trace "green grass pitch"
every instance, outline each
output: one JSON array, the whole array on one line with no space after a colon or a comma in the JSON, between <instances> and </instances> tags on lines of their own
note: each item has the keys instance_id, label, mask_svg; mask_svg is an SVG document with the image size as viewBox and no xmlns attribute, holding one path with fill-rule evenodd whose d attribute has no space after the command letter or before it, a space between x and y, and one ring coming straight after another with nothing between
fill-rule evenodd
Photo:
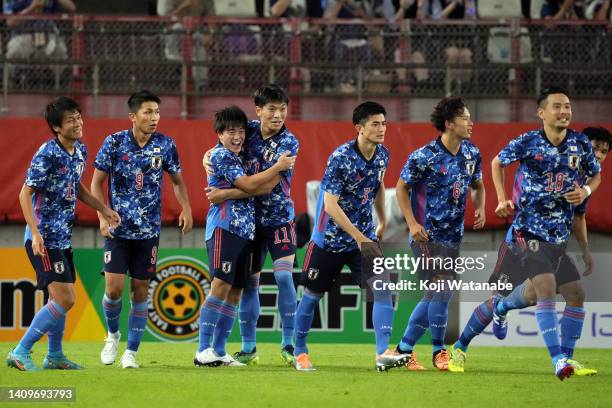
<instances>
[{"instance_id":1,"label":"green grass pitch","mask_svg":"<svg viewBox=\"0 0 612 408\"><path fill-rule=\"evenodd\" d=\"M309 349L316 372L298 372L284 365L280 358L280 347L275 344L259 344L260 365L253 367L195 368L192 362L197 344L142 343L138 358L141 368L136 370L123 370L116 366L103 366L98 357L104 343L74 342L65 344L64 350L70 358L86 367L83 371L48 371L25 373L3 366L0 370L0 387L76 387L76 403L29 404L0 402L0 406L12 407L39 406L102 407L142 407L155 408L220 407L224 408L245 407L336 407L468 407L472 406L519 407L612 407L612 350L578 349L575 358L599 370L599 374L592 377L572 377L561 383L554 375L545 348L475 347L469 350L465 374L439 372L431 366L430 347L420 346L416 349L419 361L429 369L425 372L409 372L403 368L384 373L377 373L373 366L374 345L334 344L312 344ZM46 342L34 346L33 359L39 367L46 352ZM4 356L14 344L0 343ZM236 351L240 345L230 343L228 351ZM122 342L118 359L125 348Z\"/></svg>"}]
</instances>

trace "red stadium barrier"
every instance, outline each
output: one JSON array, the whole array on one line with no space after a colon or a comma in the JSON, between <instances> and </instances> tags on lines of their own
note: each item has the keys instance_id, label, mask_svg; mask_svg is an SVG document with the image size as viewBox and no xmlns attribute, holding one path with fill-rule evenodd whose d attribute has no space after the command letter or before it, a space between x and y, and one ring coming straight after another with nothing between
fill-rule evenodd
<instances>
[{"instance_id":1,"label":"red stadium barrier","mask_svg":"<svg viewBox=\"0 0 612 408\"><path fill-rule=\"evenodd\" d=\"M46 124L41 118L28 119L0 119L2 134L0 138L0 151L4 151L4 158L0 163L3 185L0 191L0 212L6 223L24 222L18 202L18 194L24 180L26 170L35 151L42 142L51 136ZM297 213L306 212L305 182L321 178L328 155L341 143L355 137L355 131L349 122L311 122L289 121L288 126L300 141L301 147L294 174L292 193ZM184 176L188 186L196 225L203 225L208 207L208 203L204 195L205 177L201 159L204 152L217 141L210 121L169 120L162 120L159 130L175 139L178 147ZM484 176L487 193L487 228L502 228L507 224L506 220L497 218L494 213L497 202L490 175L490 161L511 138L538 125L524 123L510 124L493 124L477 123L474 128L473 141L482 151ZM409 153L436 137L436 131L428 124L391 123L388 127L385 144L391 151L390 166L386 174L385 185L393 188ZM129 120L86 119L84 141L88 148L88 165L85 175L85 184L89 185L93 172L92 167L93 160L106 135L130 126ZM612 233L612 213L607 210L607 197L612 196L612 183L604 181L589 205L588 218L590 227L598 231ZM163 223L175 223L181 208L173 196L171 183L169 179L164 182L163 199ZM82 204L77 207L77 224L92 225L97 223L95 212ZM468 205L466 225L469 229L473 221L473 208ZM509 171L506 180L508 193L514 177ZM573 128L582 129L583 124L574 124Z\"/></svg>"}]
</instances>

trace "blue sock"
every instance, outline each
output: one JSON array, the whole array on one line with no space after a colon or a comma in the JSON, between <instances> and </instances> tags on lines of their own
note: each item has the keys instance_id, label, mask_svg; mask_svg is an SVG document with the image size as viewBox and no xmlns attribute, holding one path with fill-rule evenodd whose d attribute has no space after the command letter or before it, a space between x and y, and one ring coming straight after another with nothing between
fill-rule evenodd
<instances>
[{"instance_id":1,"label":"blue sock","mask_svg":"<svg viewBox=\"0 0 612 408\"><path fill-rule=\"evenodd\" d=\"M375 333L376 349L376 353L379 355L384 353L388 349L392 328L394 311L393 304L391 299L384 300L375 300L373 306L372 319Z\"/></svg>"},{"instance_id":2,"label":"blue sock","mask_svg":"<svg viewBox=\"0 0 612 408\"><path fill-rule=\"evenodd\" d=\"M132 351L137 352L146 326L148 315L148 302L136 302L132 301L128 321L128 334L127 349Z\"/></svg>"},{"instance_id":3,"label":"blue sock","mask_svg":"<svg viewBox=\"0 0 612 408\"><path fill-rule=\"evenodd\" d=\"M15 353L20 354L24 354L29 353L34 343L38 341L45 334L50 330L63 318L65 318L66 312L64 308L52 300L49 300L48 303L39 310L34 317L28 329L15 349Z\"/></svg>"},{"instance_id":4,"label":"blue sock","mask_svg":"<svg viewBox=\"0 0 612 408\"><path fill-rule=\"evenodd\" d=\"M62 345L62 341L64 332L66 317L64 314L51 329L47 332L48 338L48 356L54 358L60 358L63 356Z\"/></svg>"},{"instance_id":5,"label":"blue sock","mask_svg":"<svg viewBox=\"0 0 612 408\"><path fill-rule=\"evenodd\" d=\"M542 299L537 301L536 310L536 318L540 332L547 347L554 366L559 359L563 357L559 340L557 312L555 307L556 303L554 298L550 298L548 299Z\"/></svg>"},{"instance_id":6,"label":"blue sock","mask_svg":"<svg viewBox=\"0 0 612 408\"><path fill-rule=\"evenodd\" d=\"M414 346L426 331L429 325L428 314L428 310L432 295L432 293L428 291L424 295L421 301L419 301L412 312L403 336L399 345L400 350L407 352L412 352Z\"/></svg>"},{"instance_id":7,"label":"blue sock","mask_svg":"<svg viewBox=\"0 0 612 408\"><path fill-rule=\"evenodd\" d=\"M256 327L260 312L259 291L259 274L250 276L249 284L245 288L241 297L238 314L239 318L240 333L242 338L242 351L247 352L252 352L256 346Z\"/></svg>"},{"instance_id":8,"label":"blue sock","mask_svg":"<svg viewBox=\"0 0 612 408\"><path fill-rule=\"evenodd\" d=\"M318 306L319 302L323 295L308 291L305 291L303 296L298 306L296 314L295 336L296 338L294 353L295 357L303 353L308 353L308 349L306 343L307 336L311 327L314 315L315 308Z\"/></svg>"},{"instance_id":9,"label":"blue sock","mask_svg":"<svg viewBox=\"0 0 612 408\"><path fill-rule=\"evenodd\" d=\"M122 298L114 299L110 299L105 293L102 301L104 314L108 329L109 333L116 333L119 329L119 319L122 307Z\"/></svg>"},{"instance_id":10,"label":"blue sock","mask_svg":"<svg viewBox=\"0 0 612 408\"><path fill-rule=\"evenodd\" d=\"M505 315L508 311L518 309L522 309L532 305L525 299L524 294L527 284L527 280L520 285L516 286L510 294L504 298L500 300L497 304L497 313L501 315Z\"/></svg>"},{"instance_id":11,"label":"blue sock","mask_svg":"<svg viewBox=\"0 0 612 408\"><path fill-rule=\"evenodd\" d=\"M584 307L572 307L566 305L561 322L561 351L569 358L573 358L574 349L577 341L581 336L585 315Z\"/></svg>"},{"instance_id":12,"label":"blue sock","mask_svg":"<svg viewBox=\"0 0 612 408\"><path fill-rule=\"evenodd\" d=\"M293 263L285 260L278 260L274 262L274 275L278 288L278 307L282 325L282 347L289 345L293 345L293 341L295 322L295 315L297 306L295 285L293 281L292 272Z\"/></svg>"},{"instance_id":13,"label":"blue sock","mask_svg":"<svg viewBox=\"0 0 612 408\"><path fill-rule=\"evenodd\" d=\"M429 305L428 312L429 327L431 332L432 338L433 352L435 353L440 350L444 350L444 340L448 318L448 305L453 293L449 290L444 290L435 292Z\"/></svg>"},{"instance_id":14,"label":"blue sock","mask_svg":"<svg viewBox=\"0 0 612 408\"><path fill-rule=\"evenodd\" d=\"M221 307L223 303L220 299L213 296L208 296L200 311L199 322L199 341L198 352L201 352L211 346L211 339L213 336L214 330L219 319Z\"/></svg>"},{"instance_id":15,"label":"blue sock","mask_svg":"<svg viewBox=\"0 0 612 408\"><path fill-rule=\"evenodd\" d=\"M484 329L491 323L493 317L492 308L492 299L488 299L476 307L473 312L460 337L454 345L455 348L458 348L465 352L467 352L468 347L473 338L481 334Z\"/></svg>"},{"instance_id":16,"label":"blue sock","mask_svg":"<svg viewBox=\"0 0 612 408\"><path fill-rule=\"evenodd\" d=\"M215 353L219 356L224 356L226 353L225 347L229 336L231 332L235 318L236 312L236 306L223 302L221 308L217 323L213 333L213 346Z\"/></svg>"}]
</instances>

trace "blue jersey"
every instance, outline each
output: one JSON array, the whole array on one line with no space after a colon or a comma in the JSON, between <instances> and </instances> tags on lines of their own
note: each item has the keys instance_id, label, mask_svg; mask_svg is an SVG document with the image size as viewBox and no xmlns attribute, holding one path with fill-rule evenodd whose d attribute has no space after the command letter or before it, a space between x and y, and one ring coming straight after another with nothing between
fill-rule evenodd
<instances>
[{"instance_id":1,"label":"blue jersey","mask_svg":"<svg viewBox=\"0 0 612 408\"><path fill-rule=\"evenodd\" d=\"M513 194L515 201L515 214L512 226L513 229L527 232L546 242L560 244L568 241L575 207L567 202L562 195L574 189L573 182L580 182L582 176L591 177L600 172L600 166L593 153L591 145L587 137L581 133L568 129L565 139L558 146L554 146L547 138L542 129L528 132L511 141L498 155L501 165L505 166L515 161L521 162L516 174Z\"/></svg>"},{"instance_id":2,"label":"blue jersey","mask_svg":"<svg viewBox=\"0 0 612 408\"><path fill-rule=\"evenodd\" d=\"M78 192L85 166L87 153L85 145L79 142L75 143L73 155L68 153L57 138L43 144L35 154L28 169L25 184L35 190L32 198L32 202L35 221L44 241L45 247L49 249L68 249L71 245L72 228ZM31 231L27 225L24 240L32 239Z\"/></svg>"},{"instance_id":3,"label":"blue jersey","mask_svg":"<svg viewBox=\"0 0 612 408\"><path fill-rule=\"evenodd\" d=\"M461 242L464 232L464 217L468 190L473 183L482 179L481 156L477 147L469 141L462 141L459 150L455 156L443 144L439 136L437 139L413 152L409 157L400 174L401 179L412 188L410 194L413 212L416 219L427 231L430 241L450 245L455 245Z\"/></svg>"},{"instance_id":4,"label":"blue jersey","mask_svg":"<svg viewBox=\"0 0 612 408\"><path fill-rule=\"evenodd\" d=\"M288 152L292 156L298 155L299 143L296 137L284 127L276 135L264 140L261 133L259 120L249 121L245 144L245 151L248 164L249 175L264 171L273 166L284 152ZM255 197L256 207L256 223L260 226L276 226L293 221L295 215L293 202L290 197L291 179L294 170L288 170L280 173L281 179L270 194Z\"/></svg>"},{"instance_id":5,"label":"blue jersey","mask_svg":"<svg viewBox=\"0 0 612 408\"><path fill-rule=\"evenodd\" d=\"M206 240L212 238L215 228L221 228L242 238L250 240L254 240L255 230L255 207L253 198L237 200L227 200L219 204L214 204L210 206L206 223ZM246 175L244 162L242 157L230 151L220 144L212 151L210 159L213 170L212 174L208 176L208 186L215 187L221 189L227 189L232 188L236 179Z\"/></svg>"},{"instance_id":6,"label":"blue jersey","mask_svg":"<svg viewBox=\"0 0 612 408\"><path fill-rule=\"evenodd\" d=\"M121 223L114 231L113 235L126 239L139 240L153 238L159 236L161 227L162 179L164 169L170 174L180 173L180 166L177 150L173 140L159 133L153 133L144 148L139 146L131 130L124 130L111 135L106 138L96 157L94 164L95 168L108 173L110 178L108 191L110 206L121 215Z\"/></svg>"},{"instance_id":7,"label":"blue jersey","mask_svg":"<svg viewBox=\"0 0 612 408\"><path fill-rule=\"evenodd\" d=\"M345 252L359 249L356 241L333 220L329 217L324 208L324 191L339 197L338 204L354 226L368 238L376 240L372 208L374 199L380 188L389 161L389 151L382 145L378 145L372 158L368 161L360 151L356 139L340 146L330 155L321 184L316 210L316 215L313 232L311 238L320 248L330 252Z\"/></svg>"}]
</instances>

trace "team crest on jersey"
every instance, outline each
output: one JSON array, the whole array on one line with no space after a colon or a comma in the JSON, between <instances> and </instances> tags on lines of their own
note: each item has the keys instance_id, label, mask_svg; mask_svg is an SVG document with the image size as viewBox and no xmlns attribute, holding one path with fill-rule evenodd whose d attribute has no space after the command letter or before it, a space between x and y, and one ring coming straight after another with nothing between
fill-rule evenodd
<instances>
[{"instance_id":1,"label":"team crest on jersey","mask_svg":"<svg viewBox=\"0 0 612 408\"><path fill-rule=\"evenodd\" d=\"M105 251L104 254L104 263L107 264L111 262L111 256L112 252L110 251Z\"/></svg>"},{"instance_id":2,"label":"team crest on jersey","mask_svg":"<svg viewBox=\"0 0 612 408\"><path fill-rule=\"evenodd\" d=\"M535 240L529 240L528 242L528 246L531 251L533 252L537 252L539 249L539 241Z\"/></svg>"},{"instance_id":3,"label":"team crest on jersey","mask_svg":"<svg viewBox=\"0 0 612 408\"><path fill-rule=\"evenodd\" d=\"M570 155L568 159L568 165L570 169L575 170L579 165L580 161L580 157L577 155Z\"/></svg>"},{"instance_id":4,"label":"team crest on jersey","mask_svg":"<svg viewBox=\"0 0 612 408\"><path fill-rule=\"evenodd\" d=\"M469 176L473 175L473 174L475 170L475 162L473 161L467 161L466 164L466 170Z\"/></svg>"},{"instance_id":5,"label":"team crest on jersey","mask_svg":"<svg viewBox=\"0 0 612 408\"><path fill-rule=\"evenodd\" d=\"M314 280L318 277L319 273L319 270L314 268L310 268L309 267L307 276L309 280Z\"/></svg>"},{"instance_id":6,"label":"team crest on jersey","mask_svg":"<svg viewBox=\"0 0 612 408\"><path fill-rule=\"evenodd\" d=\"M267 162L271 162L273 159L275 155L275 150L273 150L270 148L266 147L263 152L263 159Z\"/></svg>"},{"instance_id":7,"label":"team crest on jersey","mask_svg":"<svg viewBox=\"0 0 612 408\"><path fill-rule=\"evenodd\" d=\"M232 264L232 262L230 261L223 261L222 264L221 268L223 273L225 274L229 274L231 270Z\"/></svg>"},{"instance_id":8,"label":"team crest on jersey","mask_svg":"<svg viewBox=\"0 0 612 408\"><path fill-rule=\"evenodd\" d=\"M54 269L55 273L59 274L63 274L65 270L65 269L63 261L59 261L54 263Z\"/></svg>"},{"instance_id":9,"label":"team crest on jersey","mask_svg":"<svg viewBox=\"0 0 612 408\"><path fill-rule=\"evenodd\" d=\"M385 170L380 170L378 173L378 181L381 182L382 182L383 178L384 178Z\"/></svg>"},{"instance_id":10,"label":"team crest on jersey","mask_svg":"<svg viewBox=\"0 0 612 408\"><path fill-rule=\"evenodd\" d=\"M162 157L160 156L153 156L152 159L151 167L156 170L162 167Z\"/></svg>"}]
</instances>

